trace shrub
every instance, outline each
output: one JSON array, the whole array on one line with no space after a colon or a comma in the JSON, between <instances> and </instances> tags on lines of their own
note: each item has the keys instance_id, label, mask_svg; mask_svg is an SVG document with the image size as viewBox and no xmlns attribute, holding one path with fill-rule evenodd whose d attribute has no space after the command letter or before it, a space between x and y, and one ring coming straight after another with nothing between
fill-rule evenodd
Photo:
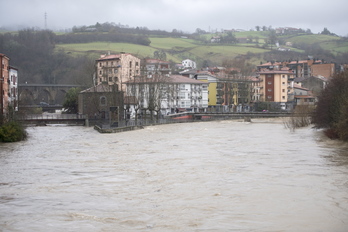
<instances>
[{"instance_id":1,"label":"shrub","mask_svg":"<svg viewBox=\"0 0 348 232\"><path fill-rule=\"evenodd\" d=\"M2 125L0 128L0 142L15 142L20 141L26 139L27 135L27 133L23 127L22 125L17 122L12 121Z\"/></svg>"}]
</instances>

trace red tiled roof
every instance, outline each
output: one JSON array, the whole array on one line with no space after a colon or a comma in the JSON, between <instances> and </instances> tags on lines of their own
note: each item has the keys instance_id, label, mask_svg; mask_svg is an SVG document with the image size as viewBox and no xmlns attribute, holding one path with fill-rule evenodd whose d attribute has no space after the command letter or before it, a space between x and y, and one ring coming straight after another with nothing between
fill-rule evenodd
<instances>
[{"instance_id":1,"label":"red tiled roof","mask_svg":"<svg viewBox=\"0 0 348 232\"><path fill-rule=\"evenodd\" d=\"M276 62L270 63L272 62L268 62L260 65L257 66L277 66L283 64L280 62Z\"/></svg>"},{"instance_id":2,"label":"red tiled roof","mask_svg":"<svg viewBox=\"0 0 348 232\"><path fill-rule=\"evenodd\" d=\"M262 74L294 74L291 70L287 68L288 69L283 68L280 70L275 70L263 69L259 72L257 73Z\"/></svg>"},{"instance_id":3,"label":"red tiled roof","mask_svg":"<svg viewBox=\"0 0 348 232\"><path fill-rule=\"evenodd\" d=\"M166 64L170 63L170 62L157 59L146 59L145 62L148 63L162 63Z\"/></svg>"},{"instance_id":4,"label":"red tiled roof","mask_svg":"<svg viewBox=\"0 0 348 232\"><path fill-rule=\"evenodd\" d=\"M103 60L107 60L120 59L122 54L114 54L112 55L101 55L101 57L97 60L99 61ZM125 53L122 55L132 55L129 53Z\"/></svg>"},{"instance_id":5,"label":"red tiled roof","mask_svg":"<svg viewBox=\"0 0 348 232\"><path fill-rule=\"evenodd\" d=\"M197 84L202 84L207 82L205 82L193 79L180 75L172 75L169 77L172 83L180 83Z\"/></svg>"},{"instance_id":6,"label":"red tiled roof","mask_svg":"<svg viewBox=\"0 0 348 232\"><path fill-rule=\"evenodd\" d=\"M294 84L293 88L294 87L295 88L304 90L309 91L309 89L301 86L297 84Z\"/></svg>"},{"instance_id":7,"label":"red tiled roof","mask_svg":"<svg viewBox=\"0 0 348 232\"><path fill-rule=\"evenodd\" d=\"M155 78L141 78L137 79L137 77L135 80L131 81L124 82L124 84L133 83L152 83L161 82L166 83L164 82L173 83L179 83L196 84L200 84L207 83L202 81L201 81L184 76L180 75L172 75L168 77L160 77L159 79Z\"/></svg>"}]
</instances>

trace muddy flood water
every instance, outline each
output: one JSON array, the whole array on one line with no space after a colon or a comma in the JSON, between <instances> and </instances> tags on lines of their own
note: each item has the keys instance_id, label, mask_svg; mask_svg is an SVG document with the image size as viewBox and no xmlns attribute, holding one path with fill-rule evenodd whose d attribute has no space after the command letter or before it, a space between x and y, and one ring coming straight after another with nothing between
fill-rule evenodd
<instances>
[{"instance_id":1,"label":"muddy flood water","mask_svg":"<svg viewBox=\"0 0 348 232\"><path fill-rule=\"evenodd\" d=\"M250 123L231 121L188 123L153 126L140 130L114 134L100 134L92 128L64 126L28 127L29 137L27 141L0 145L0 231L23 231L27 232L50 231L56 232L83 231L89 232L102 231L243 231L268 232L303 231L348 232L348 150L346 145L324 138L321 131L308 127L292 132L285 128L281 121L254 120Z\"/></svg>"}]
</instances>

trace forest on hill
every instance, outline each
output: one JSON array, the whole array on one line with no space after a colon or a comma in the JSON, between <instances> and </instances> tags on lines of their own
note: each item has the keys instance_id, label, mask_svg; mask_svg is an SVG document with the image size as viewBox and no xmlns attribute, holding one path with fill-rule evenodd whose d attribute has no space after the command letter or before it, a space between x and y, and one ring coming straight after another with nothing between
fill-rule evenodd
<instances>
[{"instance_id":1,"label":"forest on hill","mask_svg":"<svg viewBox=\"0 0 348 232\"><path fill-rule=\"evenodd\" d=\"M145 28L124 28L119 25L108 23L79 27L74 27L71 33L57 33L47 30L41 30L27 29L16 32L0 33L0 52L10 57L10 64L19 69L20 83L75 84L91 86L94 69L94 62L100 55L109 52L113 53L128 52L143 58L149 57L153 59L158 52L164 53L167 60L177 63L188 58L196 61L199 68L209 66L219 66L239 68L246 74L250 74L257 64L268 61L277 60L277 61L306 59L310 56L330 62L343 63L348 63L348 38L335 36L324 30L322 34L313 34L307 31L299 31L294 34L285 34L279 35L272 29L238 32L222 32L208 33L199 29L193 34L185 34L177 29L170 32L149 30ZM220 37L220 43L214 43L210 41L214 37ZM280 51L278 47L284 47L287 51Z\"/></svg>"}]
</instances>

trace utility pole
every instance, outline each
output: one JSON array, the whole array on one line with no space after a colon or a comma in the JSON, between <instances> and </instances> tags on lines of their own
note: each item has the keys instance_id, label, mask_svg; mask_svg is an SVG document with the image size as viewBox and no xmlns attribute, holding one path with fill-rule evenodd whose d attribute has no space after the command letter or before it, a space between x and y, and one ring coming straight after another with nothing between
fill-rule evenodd
<instances>
[{"instance_id":1,"label":"utility pole","mask_svg":"<svg viewBox=\"0 0 348 232\"><path fill-rule=\"evenodd\" d=\"M47 30L47 13L46 11L44 15L45 25L45 30Z\"/></svg>"}]
</instances>

